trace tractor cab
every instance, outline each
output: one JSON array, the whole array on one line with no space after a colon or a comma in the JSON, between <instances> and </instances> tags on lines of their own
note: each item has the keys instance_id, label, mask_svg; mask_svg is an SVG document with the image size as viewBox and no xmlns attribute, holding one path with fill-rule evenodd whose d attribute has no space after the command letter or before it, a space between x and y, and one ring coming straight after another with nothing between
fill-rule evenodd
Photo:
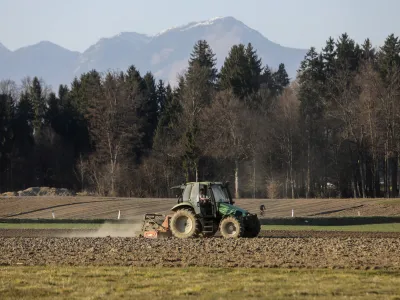
<instances>
[{"instance_id":1,"label":"tractor cab","mask_svg":"<svg viewBox=\"0 0 400 300\"><path fill-rule=\"evenodd\" d=\"M220 182L189 182L182 185L172 187L172 189L179 189L182 191L177 195L178 199L178 203L175 207L183 205L189 205L195 209L195 213L203 217L217 217L218 207L219 203L224 203L232 205L235 203L232 198L228 186L228 182L224 183Z\"/></svg>"}]
</instances>

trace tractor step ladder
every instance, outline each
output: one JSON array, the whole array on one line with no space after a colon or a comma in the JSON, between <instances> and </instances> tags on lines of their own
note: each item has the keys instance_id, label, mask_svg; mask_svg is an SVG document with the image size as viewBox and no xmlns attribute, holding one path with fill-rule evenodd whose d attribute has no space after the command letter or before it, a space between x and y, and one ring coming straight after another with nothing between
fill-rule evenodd
<instances>
[{"instance_id":1,"label":"tractor step ladder","mask_svg":"<svg viewBox=\"0 0 400 300\"><path fill-rule=\"evenodd\" d=\"M206 233L213 233L214 231L214 223L212 219L207 220L206 218L204 221L204 223L203 232Z\"/></svg>"}]
</instances>

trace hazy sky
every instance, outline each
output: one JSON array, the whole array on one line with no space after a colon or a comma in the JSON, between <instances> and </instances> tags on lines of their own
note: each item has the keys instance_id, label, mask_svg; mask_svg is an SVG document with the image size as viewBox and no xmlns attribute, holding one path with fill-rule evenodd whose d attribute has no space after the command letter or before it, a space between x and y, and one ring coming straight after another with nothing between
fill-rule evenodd
<instances>
[{"instance_id":1,"label":"hazy sky","mask_svg":"<svg viewBox=\"0 0 400 300\"><path fill-rule=\"evenodd\" d=\"M241 0L155 0L151 1L141 0L0 0L0 42L12 50L44 40L50 41L72 50L83 51L103 37L108 37L123 31L135 31L140 33L153 34L170 27L220 16L233 16L252 28L257 30L269 39L282 45L301 48L315 46L320 50L329 36L336 37L345 31L358 42L362 43L367 36L376 44L381 44L390 33L400 35L400 20L397 15L400 10L400 0L394 0Z\"/></svg>"}]
</instances>

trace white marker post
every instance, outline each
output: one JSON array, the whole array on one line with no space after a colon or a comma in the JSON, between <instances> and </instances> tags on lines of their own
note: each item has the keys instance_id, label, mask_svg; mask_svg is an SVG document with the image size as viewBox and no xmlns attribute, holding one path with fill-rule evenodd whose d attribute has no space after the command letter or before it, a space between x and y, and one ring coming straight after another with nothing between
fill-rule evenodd
<instances>
[{"instance_id":1,"label":"white marker post","mask_svg":"<svg viewBox=\"0 0 400 300\"><path fill-rule=\"evenodd\" d=\"M294 209L292 209L292 217L294 217Z\"/></svg>"},{"instance_id":2,"label":"white marker post","mask_svg":"<svg viewBox=\"0 0 400 300\"><path fill-rule=\"evenodd\" d=\"M119 209L118 216L118 221L120 218L120 211Z\"/></svg>"},{"instance_id":3,"label":"white marker post","mask_svg":"<svg viewBox=\"0 0 400 300\"><path fill-rule=\"evenodd\" d=\"M55 215L53 210L52 213L52 218L55 219Z\"/></svg>"}]
</instances>

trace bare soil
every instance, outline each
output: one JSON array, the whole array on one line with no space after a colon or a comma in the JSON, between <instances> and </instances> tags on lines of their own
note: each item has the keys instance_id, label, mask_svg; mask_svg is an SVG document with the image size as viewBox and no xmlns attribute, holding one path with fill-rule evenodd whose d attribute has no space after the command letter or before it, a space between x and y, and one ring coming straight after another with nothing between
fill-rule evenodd
<instances>
[{"instance_id":1,"label":"bare soil","mask_svg":"<svg viewBox=\"0 0 400 300\"><path fill-rule=\"evenodd\" d=\"M0 218L21 218L26 219L47 218L52 218L53 211L56 218L69 219L116 219L120 210L122 219L130 219L141 218L144 213L168 213L171 207L176 203L176 199L160 198L122 198L100 197L88 197L78 196L74 197L48 196L34 197L0 197ZM263 217L267 218L274 217L290 217L292 213L292 208L294 211L294 216L342 216L346 215L357 216L360 210L361 216L370 215L400 215L400 205L392 205L392 206L376 204L383 199L294 199L238 199L235 204L254 213L259 213L259 208L261 204L265 205L266 209Z\"/></svg>"},{"instance_id":2,"label":"bare soil","mask_svg":"<svg viewBox=\"0 0 400 300\"><path fill-rule=\"evenodd\" d=\"M153 267L157 266L176 267L201 266L208 267L252 267L317 268L383 269L400 270L400 238L340 237L282 238L265 237L250 239L228 239L217 238L180 240L175 238L152 240L141 238L123 238L119 237L89 238L38 237L34 238L18 237L0 237L0 265L26 265L33 266L37 265L110 266L146 266Z\"/></svg>"},{"instance_id":3,"label":"bare soil","mask_svg":"<svg viewBox=\"0 0 400 300\"><path fill-rule=\"evenodd\" d=\"M89 229L0 229L0 237L78 237L137 237L138 227L136 231L117 230ZM347 231L302 231L296 230L292 231L288 230L262 230L259 235L259 238L330 238L337 237L360 238L395 238L400 239L400 232L365 232L353 231L355 232ZM215 238L219 237L218 232Z\"/></svg>"}]
</instances>

